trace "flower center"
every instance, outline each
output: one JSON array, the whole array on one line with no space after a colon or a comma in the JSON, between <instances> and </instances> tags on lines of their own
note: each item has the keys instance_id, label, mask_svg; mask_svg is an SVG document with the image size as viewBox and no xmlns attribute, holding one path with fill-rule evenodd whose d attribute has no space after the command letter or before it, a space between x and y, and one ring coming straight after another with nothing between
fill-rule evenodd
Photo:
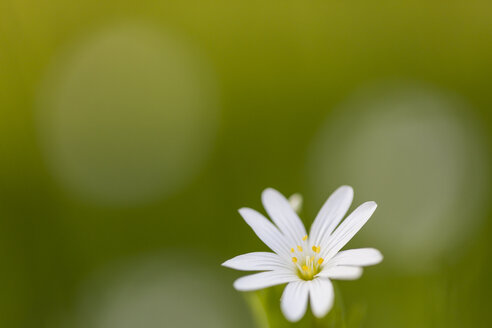
<instances>
[{"instance_id":1,"label":"flower center","mask_svg":"<svg viewBox=\"0 0 492 328\"><path fill-rule=\"evenodd\" d=\"M324 259L320 255L321 247L314 245L310 247L307 241L308 237L307 235L303 237L303 241L302 245L298 245L290 250L293 256L292 261L295 265L297 269L297 274L301 279L306 280L312 280L321 270Z\"/></svg>"}]
</instances>

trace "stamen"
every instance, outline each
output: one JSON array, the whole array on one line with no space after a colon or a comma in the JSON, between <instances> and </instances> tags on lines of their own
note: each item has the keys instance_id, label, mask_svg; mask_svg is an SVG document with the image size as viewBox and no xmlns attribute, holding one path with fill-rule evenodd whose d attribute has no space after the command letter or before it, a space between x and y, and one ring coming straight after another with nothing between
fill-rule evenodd
<instances>
[{"instance_id":1,"label":"stamen","mask_svg":"<svg viewBox=\"0 0 492 328\"><path fill-rule=\"evenodd\" d=\"M301 239L304 241L306 241L308 237L308 235L306 235Z\"/></svg>"},{"instance_id":2,"label":"stamen","mask_svg":"<svg viewBox=\"0 0 492 328\"><path fill-rule=\"evenodd\" d=\"M304 251L303 246L308 248L307 235L303 237L304 242L300 245L295 246L295 247L290 249L291 253L295 253L300 252L295 257L291 257L291 259L297 269L297 273L300 278L306 281L313 280L320 271L321 270L321 266L324 261L325 260L317 255L320 253L321 247L316 245L310 246L313 252L309 251Z\"/></svg>"}]
</instances>

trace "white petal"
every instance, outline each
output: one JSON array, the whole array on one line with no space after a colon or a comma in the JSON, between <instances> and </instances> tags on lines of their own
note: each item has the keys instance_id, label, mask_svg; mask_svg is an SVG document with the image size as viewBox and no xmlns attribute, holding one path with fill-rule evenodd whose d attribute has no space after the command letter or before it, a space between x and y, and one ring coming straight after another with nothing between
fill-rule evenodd
<instances>
[{"instance_id":1,"label":"white petal","mask_svg":"<svg viewBox=\"0 0 492 328\"><path fill-rule=\"evenodd\" d=\"M309 283L305 281L296 281L289 283L285 288L281 300L281 308L284 315L289 321L294 322L299 321L304 315L306 311L308 299Z\"/></svg>"},{"instance_id":2,"label":"white petal","mask_svg":"<svg viewBox=\"0 0 492 328\"><path fill-rule=\"evenodd\" d=\"M302 239L306 234L305 228L302 222L285 197L281 193L271 188L263 190L262 197L262 202L267 212L273 221L279 228L282 233L290 239L291 247L300 243Z\"/></svg>"},{"instance_id":3,"label":"white petal","mask_svg":"<svg viewBox=\"0 0 492 328\"><path fill-rule=\"evenodd\" d=\"M227 261L222 264L223 266L238 270L249 271L262 271L287 269L287 270L291 268L291 266L287 264L285 260L278 255L274 253L264 252L255 252L237 256Z\"/></svg>"},{"instance_id":4,"label":"white petal","mask_svg":"<svg viewBox=\"0 0 492 328\"><path fill-rule=\"evenodd\" d=\"M349 186L341 186L334 192L331 195L321 208L312 225L310 231L310 240L312 240L314 245L319 245L324 236L329 236L345 215L351 205L353 198L353 189Z\"/></svg>"},{"instance_id":5,"label":"white petal","mask_svg":"<svg viewBox=\"0 0 492 328\"><path fill-rule=\"evenodd\" d=\"M334 299L334 291L333 286L330 280L323 278L318 278L313 280L312 280L309 286L310 288L310 297L311 309L313 313L316 317L321 318L325 316L329 312L333 305Z\"/></svg>"},{"instance_id":6,"label":"white petal","mask_svg":"<svg viewBox=\"0 0 492 328\"><path fill-rule=\"evenodd\" d=\"M318 275L318 277L322 277L326 278L344 280L353 280L357 279L361 276L363 271L361 267L349 266L334 266L332 267L328 267L322 270Z\"/></svg>"},{"instance_id":7,"label":"white petal","mask_svg":"<svg viewBox=\"0 0 492 328\"><path fill-rule=\"evenodd\" d=\"M325 239L321 242L322 252L322 258L329 259L335 255L340 249L346 245L368 220L377 208L377 204L371 201L362 204L351 213L327 239Z\"/></svg>"},{"instance_id":8,"label":"white petal","mask_svg":"<svg viewBox=\"0 0 492 328\"><path fill-rule=\"evenodd\" d=\"M298 193L294 193L296 194L291 195L288 200L290 205L296 213L299 213L302 207L303 199L302 195Z\"/></svg>"},{"instance_id":9,"label":"white petal","mask_svg":"<svg viewBox=\"0 0 492 328\"><path fill-rule=\"evenodd\" d=\"M328 265L337 265L360 266L366 266L373 265L377 264L381 262L383 258L382 254L376 249L372 248L361 248L359 249L354 249L342 251L338 253L331 259L329 261Z\"/></svg>"},{"instance_id":10,"label":"white petal","mask_svg":"<svg viewBox=\"0 0 492 328\"><path fill-rule=\"evenodd\" d=\"M287 243L284 236L280 232L272 223L261 214L254 210L247 208L241 208L239 212L246 222L253 230L260 239L269 247L275 252L280 255L286 258L290 258L289 250L292 246Z\"/></svg>"},{"instance_id":11,"label":"white petal","mask_svg":"<svg viewBox=\"0 0 492 328\"><path fill-rule=\"evenodd\" d=\"M285 270L286 271L272 271L262 272L242 277L238 279L234 282L234 288L240 291L251 291L265 288L277 285L294 281L299 280L299 278L294 274L290 272Z\"/></svg>"}]
</instances>

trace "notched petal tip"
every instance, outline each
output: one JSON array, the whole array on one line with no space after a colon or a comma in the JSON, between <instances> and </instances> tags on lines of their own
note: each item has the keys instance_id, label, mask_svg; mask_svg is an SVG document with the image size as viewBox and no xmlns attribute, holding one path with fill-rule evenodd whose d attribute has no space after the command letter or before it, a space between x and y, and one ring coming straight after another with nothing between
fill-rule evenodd
<instances>
[{"instance_id":1,"label":"notched petal tip","mask_svg":"<svg viewBox=\"0 0 492 328\"><path fill-rule=\"evenodd\" d=\"M374 261L374 265L379 263L383 261L384 257L382 253L378 250L377 249L373 249L374 255L375 256Z\"/></svg>"},{"instance_id":2,"label":"notched petal tip","mask_svg":"<svg viewBox=\"0 0 492 328\"><path fill-rule=\"evenodd\" d=\"M262 192L262 194L263 194L267 192L274 192L278 193L279 192L275 189L271 187L269 187L265 188Z\"/></svg>"},{"instance_id":3,"label":"notched petal tip","mask_svg":"<svg viewBox=\"0 0 492 328\"><path fill-rule=\"evenodd\" d=\"M261 195L262 202L265 208L268 208L267 204L271 202L273 198L274 200L283 199L287 201L287 200L286 196L279 191L273 188L269 187L269 188L264 189Z\"/></svg>"},{"instance_id":4,"label":"notched petal tip","mask_svg":"<svg viewBox=\"0 0 492 328\"><path fill-rule=\"evenodd\" d=\"M295 323L301 320L304 315L300 316L294 316L289 313L290 312L283 312L284 315L287 320L292 323Z\"/></svg>"},{"instance_id":5,"label":"notched petal tip","mask_svg":"<svg viewBox=\"0 0 492 328\"><path fill-rule=\"evenodd\" d=\"M251 291L255 289L251 287L246 283L246 281L248 276L244 276L237 279L233 282L233 287L238 291Z\"/></svg>"},{"instance_id":6,"label":"notched petal tip","mask_svg":"<svg viewBox=\"0 0 492 328\"><path fill-rule=\"evenodd\" d=\"M264 202L266 198L270 197L270 195L280 194L280 192L273 188L269 187L265 189L262 192L261 196L262 202Z\"/></svg>"},{"instance_id":7,"label":"notched petal tip","mask_svg":"<svg viewBox=\"0 0 492 328\"><path fill-rule=\"evenodd\" d=\"M226 261L221 264L221 266L230 268L234 268L231 266L232 259L230 259Z\"/></svg>"},{"instance_id":8,"label":"notched petal tip","mask_svg":"<svg viewBox=\"0 0 492 328\"><path fill-rule=\"evenodd\" d=\"M354 192L352 187L348 185L343 185L336 189L339 191L342 191L347 192L353 194Z\"/></svg>"},{"instance_id":9,"label":"notched petal tip","mask_svg":"<svg viewBox=\"0 0 492 328\"><path fill-rule=\"evenodd\" d=\"M377 209L378 205L375 201L367 201L360 205L356 210L359 210L364 212L369 213L369 217L371 217L375 211Z\"/></svg>"},{"instance_id":10,"label":"notched petal tip","mask_svg":"<svg viewBox=\"0 0 492 328\"><path fill-rule=\"evenodd\" d=\"M316 318L321 319L325 317L330 311L333 305L331 305L325 309L321 310L314 310L314 308L311 309L311 311Z\"/></svg>"},{"instance_id":11,"label":"notched petal tip","mask_svg":"<svg viewBox=\"0 0 492 328\"><path fill-rule=\"evenodd\" d=\"M238 209L238 212L245 221L249 224L253 221L257 221L257 217L259 213L255 210L251 208L245 207L241 207L243 208Z\"/></svg>"},{"instance_id":12,"label":"notched petal tip","mask_svg":"<svg viewBox=\"0 0 492 328\"><path fill-rule=\"evenodd\" d=\"M243 214L249 211L252 211L252 209L247 207L241 207L243 208L239 208L238 211L240 215L244 215Z\"/></svg>"},{"instance_id":13,"label":"notched petal tip","mask_svg":"<svg viewBox=\"0 0 492 328\"><path fill-rule=\"evenodd\" d=\"M240 280L241 278L238 279L233 282L233 287L238 291L250 291L249 289L243 286Z\"/></svg>"}]
</instances>

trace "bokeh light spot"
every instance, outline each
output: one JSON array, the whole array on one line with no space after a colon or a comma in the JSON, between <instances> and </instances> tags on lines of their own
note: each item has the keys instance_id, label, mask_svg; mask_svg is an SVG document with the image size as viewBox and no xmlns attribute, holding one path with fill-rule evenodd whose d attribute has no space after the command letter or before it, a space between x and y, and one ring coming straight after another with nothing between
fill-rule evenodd
<instances>
[{"instance_id":1,"label":"bokeh light spot","mask_svg":"<svg viewBox=\"0 0 492 328\"><path fill-rule=\"evenodd\" d=\"M54 175L66 189L85 201L115 205L144 203L169 194L187 183L203 165L212 147L218 121L218 90L212 68L202 53L183 39L161 29L128 24L123 24L104 29L81 40L70 48L60 52L48 70L40 90L38 118L40 135L47 161Z\"/></svg>"},{"instance_id":2,"label":"bokeh light spot","mask_svg":"<svg viewBox=\"0 0 492 328\"><path fill-rule=\"evenodd\" d=\"M212 268L211 266L191 261L197 254L165 252L156 256L147 256L126 261L117 265L113 264L86 281L82 286L78 301L72 317L65 320L63 324L72 327L115 328L134 328L138 327L153 328L169 327L178 328L199 327L208 328L251 327L250 314L246 304L231 286L229 280L220 278L220 267Z\"/></svg>"},{"instance_id":3,"label":"bokeh light spot","mask_svg":"<svg viewBox=\"0 0 492 328\"><path fill-rule=\"evenodd\" d=\"M360 238L370 245L379 247L385 255L385 263L401 269L415 271L435 269L444 258L458 257L460 247L475 231L483 216L480 212L484 207L488 176L489 160L479 125L468 115L467 106L456 97L427 87L402 84L372 86L358 93L339 108L322 128L311 149L308 169L315 194L324 196L339 185L350 184L355 188L355 203L371 200L377 201L379 206L373 218L363 229Z\"/></svg>"}]
</instances>

